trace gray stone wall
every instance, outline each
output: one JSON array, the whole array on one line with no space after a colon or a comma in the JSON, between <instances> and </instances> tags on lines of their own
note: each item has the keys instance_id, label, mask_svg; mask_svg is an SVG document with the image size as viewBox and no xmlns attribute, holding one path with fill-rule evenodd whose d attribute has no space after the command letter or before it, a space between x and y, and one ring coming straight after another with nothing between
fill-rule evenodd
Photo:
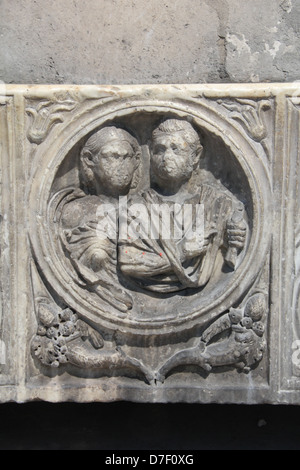
<instances>
[{"instance_id":1,"label":"gray stone wall","mask_svg":"<svg viewBox=\"0 0 300 470\"><path fill-rule=\"evenodd\" d=\"M300 45L300 0L206 0L0 0L0 79L6 83L134 84L139 83L271 82L294 81L300 79L299 49Z\"/></svg>"}]
</instances>

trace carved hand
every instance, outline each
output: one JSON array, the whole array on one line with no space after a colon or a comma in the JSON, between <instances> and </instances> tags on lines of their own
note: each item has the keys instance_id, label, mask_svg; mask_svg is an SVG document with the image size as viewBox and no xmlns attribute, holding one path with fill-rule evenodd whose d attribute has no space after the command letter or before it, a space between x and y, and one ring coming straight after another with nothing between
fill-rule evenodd
<instances>
[{"instance_id":1,"label":"carved hand","mask_svg":"<svg viewBox=\"0 0 300 470\"><path fill-rule=\"evenodd\" d=\"M204 239L200 239L195 236L193 239L189 240L187 239L183 239L182 246L183 259L190 259L200 255L205 254L211 242L213 237L215 236L217 232L215 228L214 228L205 234L203 238Z\"/></svg>"},{"instance_id":2,"label":"carved hand","mask_svg":"<svg viewBox=\"0 0 300 470\"><path fill-rule=\"evenodd\" d=\"M228 245L237 249L240 250L244 247L245 243L246 235L246 228L244 224L239 225L241 226L231 225L227 226L227 233Z\"/></svg>"},{"instance_id":3,"label":"carved hand","mask_svg":"<svg viewBox=\"0 0 300 470\"><path fill-rule=\"evenodd\" d=\"M97 272L102 269L104 265L106 260L108 259L108 256L105 250L98 248L100 249L96 249L91 256L90 262L90 266L93 271L96 272Z\"/></svg>"},{"instance_id":4,"label":"carved hand","mask_svg":"<svg viewBox=\"0 0 300 470\"><path fill-rule=\"evenodd\" d=\"M228 248L225 258L227 265L234 269L236 264L237 258L240 251L244 248L245 244L247 231L247 227L244 218L244 209L242 205L234 212L234 213L231 219L227 224L226 231L227 238Z\"/></svg>"}]
</instances>

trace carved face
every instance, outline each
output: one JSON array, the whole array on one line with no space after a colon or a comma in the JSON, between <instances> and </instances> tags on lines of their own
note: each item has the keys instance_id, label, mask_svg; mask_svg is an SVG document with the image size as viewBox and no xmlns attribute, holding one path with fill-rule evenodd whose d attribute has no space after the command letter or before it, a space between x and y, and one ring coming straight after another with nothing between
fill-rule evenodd
<instances>
[{"instance_id":1,"label":"carved face","mask_svg":"<svg viewBox=\"0 0 300 470\"><path fill-rule=\"evenodd\" d=\"M155 137L153 143L153 147L151 159L151 169L156 181L158 185L167 188L172 188L172 186L179 186L189 180L192 174L194 168L200 156L195 155L190 145L186 141L181 132L175 132L171 134L161 134Z\"/></svg>"},{"instance_id":2,"label":"carved face","mask_svg":"<svg viewBox=\"0 0 300 470\"><path fill-rule=\"evenodd\" d=\"M130 186L134 172L137 166L137 161L134 150L130 144L130 143L124 140L112 140L104 144L97 153L93 154L89 153L88 157L85 156L87 164L93 172L94 178L94 183L99 192L105 192L111 195L119 195L126 194Z\"/></svg>"}]
</instances>

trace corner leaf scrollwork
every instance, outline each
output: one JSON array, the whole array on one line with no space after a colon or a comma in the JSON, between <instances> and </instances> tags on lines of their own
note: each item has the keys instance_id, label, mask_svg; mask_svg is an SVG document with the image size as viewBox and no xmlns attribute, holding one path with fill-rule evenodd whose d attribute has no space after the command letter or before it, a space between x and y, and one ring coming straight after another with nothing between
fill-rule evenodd
<instances>
[{"instance_id":1,"label":"corner leaf scrollwork","mask_svg":"<svg viewBox=\"0 0 300 470\"><path fill-rule=\"evenodd\" d=\"M57 99L55 102L51 101L41 101L36 108L32 106L26 108L26 113L32 118L32 122L30 127L27 133L28 140L32 143L39 145L44 141L53 126L58 123L62 123L64 120L63 113L72 111L76 107L76 102L71 99L67 99L63 100Z\"/></svg>"},{"instance_id":2,"label":"corner leaf scrollwork","mask_svg":"<svg viewBox=\"0 0 300 470\"><path fill-rule=\"evenodd\" d=\"M270 151L268 143L268 131L265 120L264 113L272 108L272 101L269 99L265 99L255 100L243 98L236 98L231 100L218 100L217 102L229 111L229 117L239 123L247 133L251 139L260 144L261 144L268 158L270 158Z\"/></svg>"},{"instance_id":3,"label":"corner leaf scrollwork","mask_svg":"<svg viewBox=\"0 0 300 470\"><path fill-rule=\"evenodd\" d=\"M258 101L241 98L236 98L235 101L219 101L223 106L230 111L230 118L234 119L240 122L251 137L251 138L257 142L260 142L267 137L267 130L264 121L263 116L263 112L271 108L271 100L260 100Z\"/></svg>"}]
</instances>

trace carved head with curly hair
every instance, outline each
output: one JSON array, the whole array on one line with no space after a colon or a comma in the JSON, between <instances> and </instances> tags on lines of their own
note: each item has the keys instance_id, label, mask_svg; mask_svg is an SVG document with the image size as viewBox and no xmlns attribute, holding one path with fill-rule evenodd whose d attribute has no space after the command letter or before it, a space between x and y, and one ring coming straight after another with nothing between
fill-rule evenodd
<instances>
[{"instance_id":1,"label":"carved head with curly hair","mask_svg":"<svg viewBox=\"0 0 300 470\"><path fill-rule=\"evenodd\" d=\"M177 119L168 119L160 124L152 133L151 166L152 178L160 188L170 192L176 192L182 185L188 181L199 164L199 160L203 149L198 133L188 121Z\"/></svg>"}]
</instances>

